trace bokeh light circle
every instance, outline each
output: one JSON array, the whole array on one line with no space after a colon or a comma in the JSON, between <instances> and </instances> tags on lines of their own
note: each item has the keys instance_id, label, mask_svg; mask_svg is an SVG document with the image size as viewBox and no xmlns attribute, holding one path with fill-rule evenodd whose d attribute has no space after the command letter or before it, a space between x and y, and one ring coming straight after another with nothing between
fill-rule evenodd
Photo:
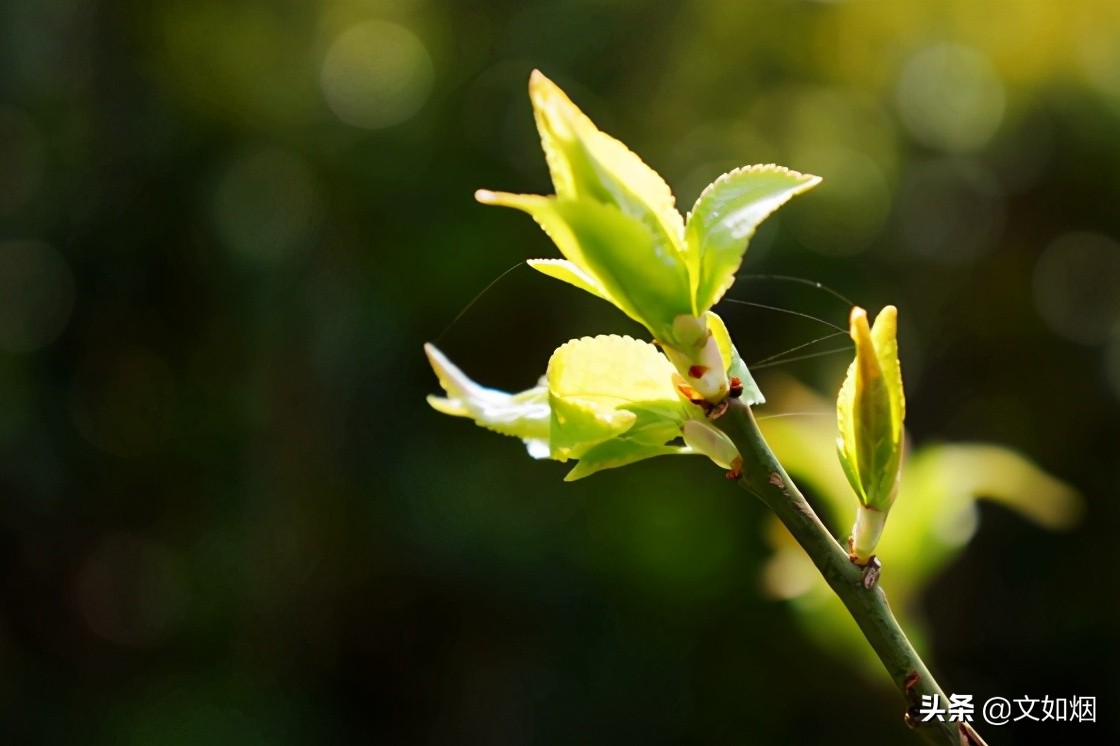
<instances>
[{"instance_id":1,"label":"bokeh light circle","mask_svg":"<svg viewBox=\"0 0 1120 746\"><path fill-rule=\"evenodd\" d=\"M69 321L73 307L75 289L73 276L66 260L50 245L36 241L0 241L0 350L12 352L28 352L40 349L55 340Z\"/></svg>"},{"instance_id":2,"label":"bokeh light circle","mask_svg":"<svg viewBox=\"0 0 1120 746\"><path fill-rule=\"evenodd\" d=\"M961 158L942 158L913 166L905 178L897 202L897 218L906 249L932 262L944 265L967 265L991 253L1002 234L1006 211L1005 200L998 178L978 161Z\"/></svg>"},{"instance_id":3,"label":"bokeh light circle","mask_svg":"<svg viewBox=\"0 0 1120 746\"><path fill-rule=\"evenodd\" d=\"M178 628L184 618L188 596L181 559L164 545L143 537L114 530L104 536L84 560L74 579L72 602L89 631L97 637L125 647L149 647L163 642Z\"/></svg>"},{"instance_id":4,"label":"bokeh light circle","mask_svg":"<svg viewBox=\"0 0 1120 746\"><path fill-rule=\"evenodd\" d=\"M367 129L380 129L398 124L414 116L428 98L433 80L433 67L430 55L418 37L405 27L385 21L371 20L352 27L337 37L326 54L320 74L320 85L324 96L332 111L345 123Z\"/></svg>"},{"instance_id":5,"label":"bokeh light circle","mask_svg":"<svg viewBox=\"0 0 1120 746\"><path fill-rule=\"evenodd\" d=\"M1000 126L1005 111L1006 95L1002 80L989 60L977 50L959 45L944 44L929 47L918 52L907 62L900 76L896 91L896 102L900 118L915 139L925 145L950 153L972 152L986 145Z\"/></svg>"},{"instance_id":6,"label":"bokeh light circle","mask_svg":"<svg viewBox=\"0 0 1120 746\"><path fill-rule=\"evenodd\" d=\"M1033 280L1034 302L1039 313L1051 329L1068 340L1088 346L1105 344L1120 328L1120 243L1110 237L1090 232L1073 232L1061 236L1046 248L1036 262Z\"/></svg>"},{"instance_id":7,"label":"bokeh light circle","mask_svg":"<svg viewBox=\"0 0 1120 746\"><path fill-rule=\"evenodd\" d=\"M212 207L215 227L226 245L238 255L262 264L276 264L288 260L306 248L315 234L320 220L322 201L320 185L310 167L300 158L281 150L267 149L250 153L236 160L223 175L214 193Z\"/></svg>"}]
</instances>

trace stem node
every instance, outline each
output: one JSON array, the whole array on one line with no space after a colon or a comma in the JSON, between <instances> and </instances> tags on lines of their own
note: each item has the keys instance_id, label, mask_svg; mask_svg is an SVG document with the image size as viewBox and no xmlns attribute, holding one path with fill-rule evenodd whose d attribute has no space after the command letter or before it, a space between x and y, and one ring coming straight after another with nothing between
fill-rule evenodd
<instances>
[{"instance_id":1,"label":"stem node","mask_svg":"<svg viewBox=\"0 0 1120 746\"><path fill-rule=\"evenodd\" d=\"M879 579L881 571L882 565L881 561L874 555L872 555L862 570L861 581L863 588L869 590L875 587Z\"/></svg>"}]
</instances>

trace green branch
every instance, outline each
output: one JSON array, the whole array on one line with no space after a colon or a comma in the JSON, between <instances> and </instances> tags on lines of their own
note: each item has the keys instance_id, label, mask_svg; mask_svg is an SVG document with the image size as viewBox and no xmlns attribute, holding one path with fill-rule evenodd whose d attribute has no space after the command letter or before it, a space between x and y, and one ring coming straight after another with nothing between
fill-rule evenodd
<instances>
[{"instance_id":1,"label":"green branch","mask_svg":"<svg viewBox=\"0 0 1120 746\"><path fill-rule=\"evenodd\" d=\"M740 486L761 499L778 517L809 556L831 588L842 601L883 664L895 685L907 702L908 721L930 744L981 745L985 743L968 724L936 721L921 724L916 716L923 695L936 695L942 706L948 701L945 695L909 641L891 612L884 591L876 585L870 588L864 586L864 571L850 561L847 551L836 541L791 480L762 437L749 406L732 398L726 411L713 422L735 443L742 460Z\"/></svg>"}]
</instances>

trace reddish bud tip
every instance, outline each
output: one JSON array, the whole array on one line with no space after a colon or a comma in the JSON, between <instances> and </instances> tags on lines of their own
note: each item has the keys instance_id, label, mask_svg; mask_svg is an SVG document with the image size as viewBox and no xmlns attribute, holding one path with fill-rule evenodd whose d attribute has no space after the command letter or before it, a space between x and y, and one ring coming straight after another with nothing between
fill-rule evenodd
<instances>
[{"instance_id":1,"label":"reddish bud tip","mask_svg":"<svg viewBox=\"0 0 1120 746\"><path fill-rule=\"evenodd\" d=\"M729 396L733 398L738 398L742 395L744 388L739 377L731 377L729 384Z\"/></svg>"}]
</instances>

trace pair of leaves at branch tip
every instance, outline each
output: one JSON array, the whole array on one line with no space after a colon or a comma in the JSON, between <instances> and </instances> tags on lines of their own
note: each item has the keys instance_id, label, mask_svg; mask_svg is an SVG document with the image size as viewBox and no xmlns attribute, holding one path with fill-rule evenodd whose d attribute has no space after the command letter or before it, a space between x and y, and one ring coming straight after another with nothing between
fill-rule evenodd
<instances>
[{"instance_id":1,"label":"pair of leaves at branch tip","mask_svg":"<svg viewBox=\"0 0 1120 746\"><path fill-rule=\"evenodd\" d=\"M681 317L702 318L733 283L749 239L763 219L795 195L814 186L820 179L773 165L744 167L724 175L704 190L686 221L676 208L674 196L662 177L619 141L600 131L556 85L536 70L530 80L530 98L556 194L555 198L479 191L476 196L481 202L518 208L531 214L558 246L565 260L530 260L530 267L603 298L643 325L665 346L675 348L674 364L682 375L697 367L711 369L701 358L703 344L695 348L676 338L674 322ZM714 403L726 396L728 371L723 368L696 382L697 391Z\"/></svg>"},{"instance_id":2,"label":"pair of leaves at branch tip","mask_svg":"<svg viewBox=\"0 0 1120 746\"><path fill-rule=\"evenodd\" d=\"M685 220L676 208L674 195L664 179L619 141L599 130L572 102L561 89L536 70L530 79L530 95L542 144L558 199L607 204L649 228L657 252L680 263L689 279L688 302L693 316L698 316L715 304L733 281L749 241L760 222L789 199L819 183L820 178L773 165L748 166L723 175L705 189Z\"/></svg>"},{"instance_id":3,"label":"pair of leaves at branch tip","mask_svg":"<svg viewBox=\"0 0 1120 746\"><path fill-rule=\"evenodd\" d=\"M578 463L565 479L571 480L659 455L702 453L725 468L738 456L727 437L708 423L701 408L683 399L673 384L673 367L652 344L614 335L572 340L554 351L543 384L515 395L482 387L470 380L432 345L425 348L448 397L429 397L429 404L442 413L471 418L480 426L524 440L531 455L565 461L578 458ZM674 442L683 437L684 446Z\"/></svg>"},{"instance_id":4,"label":"pair of leaves at branch tip","mask_svg":"<svg viewBox=\"0 0 1120 746\"><path fill-rule=\"evenodd\" d=\"M862 561L869 557L882 531L883 524L897 494L901 469L905 400L896 338L897 308L887 305L869 328L866 312L860 307L853 308L850 317L850 333L855 345L855 356L837 398L837 418L839 429L837 452L846 477L861 504L853 534L853 551Z\"/></svg>"}]
</instances>

